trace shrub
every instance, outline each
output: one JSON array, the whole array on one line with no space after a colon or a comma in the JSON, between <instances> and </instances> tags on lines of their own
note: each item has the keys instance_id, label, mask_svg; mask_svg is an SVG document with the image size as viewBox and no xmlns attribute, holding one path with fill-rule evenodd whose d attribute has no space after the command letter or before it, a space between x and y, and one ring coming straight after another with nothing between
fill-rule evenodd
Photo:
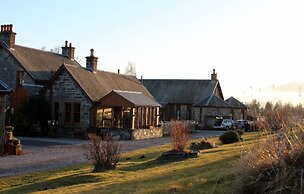
<instances>
[{"instance_id":1,"label":"shrub","mask_svg":"<svg viewBox=\"0 0 304 194\"><path fill-rule=\"evenodd\" d=\"M238 182L240 186L240 193L303 193L304 189L304 130L301 126L292 130L283 130L275 134L268 134L261 142L238 161L237 168L237 172Z\"/></svg>"},{"instance_id":2,"label":"shrub","mask_svg":"<svg viewBox=\"0 0 304 194\"><path fill-rule=\"evenodd\" d=\"M90 142L87 147L87 151L86 155L87 159L91 161L93 163L94 167L93 172L98 172L112 169L116 168L116 164L117 164L120 157L120 151L121 146L116 142L112 140L109 134L105 137L103 141L102 140L101 136L97 135L93 133L89 133L88 136Z\"/></svg>"},{"instance_id":3,"label":"shrub","mask_svg":"<svg viewBox=\"0 0 304 194\"><path fill-rule=\"evenodd\" d=\"M238 133L235 131L228 131L224 133L219 137L219 139L221 142L221 143L225 144L234 143L240 141L240 137Z\"/></svg>"},{"instance_id":4,"label":"shrub","mask_svg":"<svg viewBox=\"0 0 304 194\"><path fill-rule=\"evenodd\" d=\"M212 142L208 141L206 138L204 139L200 142L196 143L197 142L192 142L190 145L189 149L192 150L197 151L201 150L214 148L215 146Z\"/></svg>"},{"instance_id":5,"label":"shrub","mask_svg":"<svg viewBox=\"0 0 304 194\"><path fill-rule=\"evenodd\" d=\"M171 141L172 150L178 152L184 152L186 147L188 143L189 138L188 131L184 122L178 121L171 121L170 126L170 143Z\"/></svg>"}]
</instances>

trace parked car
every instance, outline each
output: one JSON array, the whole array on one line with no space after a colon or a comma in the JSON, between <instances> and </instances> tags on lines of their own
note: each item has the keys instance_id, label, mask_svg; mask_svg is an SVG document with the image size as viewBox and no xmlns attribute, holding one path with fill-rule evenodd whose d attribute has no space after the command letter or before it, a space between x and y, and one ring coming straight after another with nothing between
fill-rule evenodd
<instances>
[{"instance_id":1,"label":"parked car","mask_svg":"<svg viewBox=\"0 0 304 194\"><path fill-rule=\"evenodd\" d=\"M244 131L249 131L250 130L251 122L247 120L236 120L235 123L236 128L246 130Z\"/></svg>"},{"instance_id":2,"label":"parked car","mask_svg":"<svg viewBox=\"0 0 304 194\"><path fill-rule=\"evenodd\" d=\"M235 128L234 123L234 121L230 119L217 119L214 123L213 128L215 129L219 129L228 130L233 129Z\"/></svg>"},{"instance_id":3,"label":"parked car","mask_svg":"<svg viewBox=\"0 0 304 194\"><path fill-rule=\"evenodd\" d=\"M236 120L235 123L236 128L241 129L249 130L250 126L250 121L246 120Z\"/></svg>"}]
</instances>

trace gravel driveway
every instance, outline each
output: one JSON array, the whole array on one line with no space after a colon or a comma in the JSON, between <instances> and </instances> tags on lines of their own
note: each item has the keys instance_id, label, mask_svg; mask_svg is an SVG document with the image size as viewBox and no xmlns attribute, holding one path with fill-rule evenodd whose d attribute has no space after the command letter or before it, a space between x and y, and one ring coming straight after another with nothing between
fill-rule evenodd
<instances>
[{"instance_id":1,"label":"gravel driveway","mask_svg":"<svg viewBox=\"0 0 304 194\"><path fill-rule=\"evenodd\" d=\"M19 156L14 156L12 155L8 156L0 157L0 178L10 176L23 174L27 173L53 169L70 165L84 163L88 162L84 157L86 142L85 140L70 139L52 138L38 138L18 137L23 145L24 154ZM161 145L169 143L169 137L161 137L163 138L149 139L145 140L125 141L120 141L122 147L122 151L125 152L131 151L157 145ZM224 132L218 131L202 131L190 135L190 139L195 139L204 137L217 136Z\"/></svg>"}]
</instances>

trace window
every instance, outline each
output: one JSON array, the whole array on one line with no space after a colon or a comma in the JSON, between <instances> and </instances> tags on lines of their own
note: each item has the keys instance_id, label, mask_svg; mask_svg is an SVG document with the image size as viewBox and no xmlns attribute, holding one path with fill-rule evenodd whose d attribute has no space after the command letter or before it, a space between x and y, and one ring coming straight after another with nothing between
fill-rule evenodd
<instances>
[{"instance_id":1,"label":"window","mask_svg":"<svg viewBox=\"0 0 304 194\"><path fill-rule=\"evenodd\" d=\"M72 107L71 103L65 103L65 123L71 123L72 119L71 120L72 112Z\"/></svg>"},{"instance_id":2,"label":"window","mask_svg":"<svg viewBox=\"0 0 304 194\"><path fill-rule=\"evenodd\" d=\"M16 76L16 85L20 85L23 84L24 80L24 71L17 71Z\"/></svg>"},{"instance_id":3,"label":"window","mask_svg":"<svg viewBox=\"0 0 304 194\"><path fill-rule=\"evenodd\" d=\"M80 123L80 103L74 103L74 123Z\"/></svg>"}]
</instances>

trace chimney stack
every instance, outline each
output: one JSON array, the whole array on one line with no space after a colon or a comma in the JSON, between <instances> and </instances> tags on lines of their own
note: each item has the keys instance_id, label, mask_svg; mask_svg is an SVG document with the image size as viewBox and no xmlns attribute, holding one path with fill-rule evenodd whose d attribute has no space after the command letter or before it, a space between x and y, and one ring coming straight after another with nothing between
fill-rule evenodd
<instances>
[{"instance_id":1,"label":"chimney stack","mask_svg":"<svg viewBox=\"0 0 304 194\"><path fill-rule=\"evenodd\" d=\"M60 48L62 48L62 55L63 55L71 59L72 60L74 60L74 57L75 47L72 47L72 43L69 43L69 47L68 45L68 41L65 41L65 46Z\"/></svg>"},{"instance_id":2,"label":"chimney stack","mask_svg":"<svg viewBox=\"0 0 304 194\"><path fill-rule=\"evenodd\" d=\"M215 81L219 80L217 78L217 72L216 74L215 69L213 69L213 73L211 75L211 80Z\"/></svg>"},{"instance_id":3,"label":"chimney stack","mask_svg":"<svg viewBox=\"0 0 304 194\"><path fill-rule=\"evenodd\" d=\"M13 32L13 26L12 24L8 24L6 25L1 25L0 40L0 42L5 42L6 45L10 48L14 48L15 44L15 38L16 34L17 33Z\"/></svg>"},{"instance_id":4,"label":"chimney stack","mask_svg":"<svg viewBox=\"0 0 304 194\"><path fill-rule=\"evenodd\" d=\"M86 68L90 70L94 73L96 73L97 69L97 63L98 57L95 57L94 54L94 49L89 50L91 51L91 55L87 57L86 58Z\"/></svg>"}]
</instances>

